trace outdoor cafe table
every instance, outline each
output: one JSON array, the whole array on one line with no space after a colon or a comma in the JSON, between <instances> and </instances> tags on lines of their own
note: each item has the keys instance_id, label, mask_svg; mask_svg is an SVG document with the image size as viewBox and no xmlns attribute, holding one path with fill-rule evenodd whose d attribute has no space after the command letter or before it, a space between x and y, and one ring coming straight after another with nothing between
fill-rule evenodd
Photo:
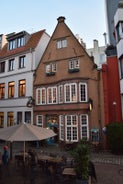
<instances>
[{"instance_id":1,"label":"outdoor cafe table","mask_svg":"<svg viewBox=\"0 0 123 184\"><path fill-rule=\"evenodd\" d=\"M60 157L54 157L46 155L38 155L38 161L45 161L55 163L60 163L64 160Z\"/></svg>"},{"instance_id":2,"label":"outdoor cafe table","mask_svg":"<svg viewBox=\"0 0 123 184\"><path fill-rule=\"evenodd\" d=\"M61 173L64 175L70 175L68 176L72 175L70 176L76 176L76 174L74 168L64 168L63 172Z\"/></svg>"},{"instance_id":3,"label":"outdoor cafe table","mask_svg":"<svg viewBox=\"0 0 123 184\"><path fill-rule=\"evenodd\" d=\"M19 152L15 154L15 160L17 164L18 165L23 163L24 161L24 154L26 159L27 160L25 160L27 164L27 161L29 156L27 152L24 153L23 151L21 152Z\"/></svg>"}]
</instances>

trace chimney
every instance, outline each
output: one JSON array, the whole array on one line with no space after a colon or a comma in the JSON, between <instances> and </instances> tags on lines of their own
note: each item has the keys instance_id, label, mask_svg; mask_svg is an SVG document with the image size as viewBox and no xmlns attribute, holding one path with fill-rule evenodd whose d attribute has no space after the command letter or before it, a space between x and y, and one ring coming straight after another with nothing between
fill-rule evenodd
<instances>
[{"instance_id":1,"label":"chimney","mask_svg":"<svg viewBox=\"0 0 123 184\"><path fill-rule=\"evenodd\" d=\"M66 17L60 16L58 19L57 17L58 23L64 22L65 18Z\"/></svg>"}]
</instances>

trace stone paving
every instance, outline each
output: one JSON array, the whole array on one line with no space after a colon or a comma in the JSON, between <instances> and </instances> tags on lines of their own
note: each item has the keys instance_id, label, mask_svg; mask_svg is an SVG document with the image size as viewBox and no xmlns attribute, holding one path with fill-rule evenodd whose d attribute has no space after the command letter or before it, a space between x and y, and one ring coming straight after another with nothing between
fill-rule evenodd
<instances>
[{"instance_id":1,"label":"stone paving","mask_svg":"<svg viewBox=\"0 0 123 184\"><path fill-rule=\"evenodd\" d=\"M93 153L91 159L94 163L97 163L110 164L123 165L123 155L114 155L110 153L98 153L100 154L96 153Z\"/></svg>"},{"instance_id":2,"label":"stone paving","mask_svg":"<svg viewBox=\"0 0 123 184\"><path fill-rule=\"evenodd\" d=\"M97 177L97 184L123 184L123 155L114 155L110 153L106 152L98 153L92 153L91 158L95 166L96 173ZM16 167L15 163L12 160L9 170L10 171L9 176L0 179L0 184L31 184L29 175L30 176L28 172L26 172L27 174L25 177L23 174L23 168L19 167L20 168ZM49 180L48 179L49 176L42 172L40 167L37 168L37 173L35 181L35 183L31 183L34 184L50 184ZM37 152L41 152L48 153L49 151L58 154L69 156L69 153L59 149L58 147L45 147L47 148L37 149ZM67 184L61 180L62 181L59 181L52 184Z\"/></svg>"}]
</instances>

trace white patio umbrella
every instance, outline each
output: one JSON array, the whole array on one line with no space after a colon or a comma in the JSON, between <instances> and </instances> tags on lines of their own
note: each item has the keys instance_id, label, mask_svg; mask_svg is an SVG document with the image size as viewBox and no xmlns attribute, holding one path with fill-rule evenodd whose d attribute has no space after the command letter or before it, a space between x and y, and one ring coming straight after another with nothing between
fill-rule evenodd
<instances>
[{"instance_id":1,"label":"white patio umbrella","mask_svg":"<svg viewBox=\"0 0 123 184\"><path fill-rule=\"evenodd\" d=\"M3 140L12 142L16 142L23 141L24 143L24 162L25 160L25 142L28 141L34 141L43 140L57 135L50 129L44 128L34 125L25 123L23 123L9 127L1 128L0 131L0 139Z\"/></svg>"}]
</instances>

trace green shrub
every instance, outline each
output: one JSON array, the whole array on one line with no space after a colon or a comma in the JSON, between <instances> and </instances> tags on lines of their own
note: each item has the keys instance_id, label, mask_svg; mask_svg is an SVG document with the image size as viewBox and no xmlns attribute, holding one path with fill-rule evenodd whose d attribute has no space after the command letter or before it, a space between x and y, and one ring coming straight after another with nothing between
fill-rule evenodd
<instances>
[{"instance_id":1,"label":"green shrub","mask_svg":"<svg viewBox=\"0 0 123 184\"><path fill-rule=\"evenodd\" d=\"M123 152L123 123L111 123L107 125L107 138L109 149L110 149L112 153L117 154L122 154Z\"/></svg>"}]
</instances>

